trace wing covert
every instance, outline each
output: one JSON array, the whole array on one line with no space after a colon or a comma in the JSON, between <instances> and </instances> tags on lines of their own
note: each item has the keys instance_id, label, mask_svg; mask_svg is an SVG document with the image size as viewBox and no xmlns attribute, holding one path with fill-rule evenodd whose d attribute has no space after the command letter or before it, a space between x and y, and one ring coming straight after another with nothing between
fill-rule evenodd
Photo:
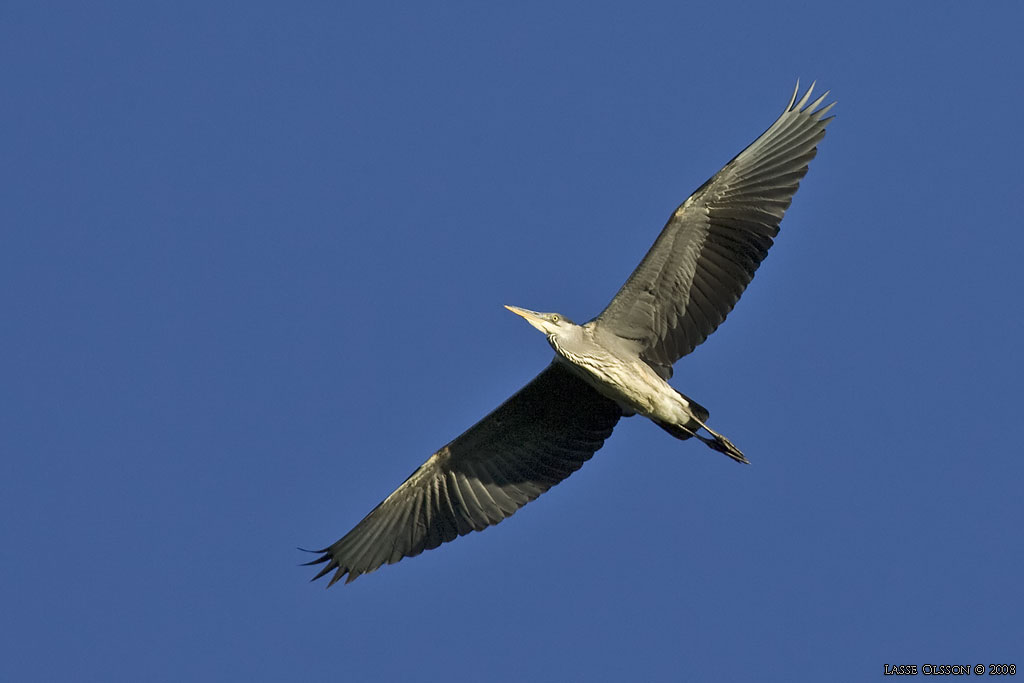
<instances>
[{"instance_id":1,"label":"wing covert","mask_svg":"<svg viewBox=\"0 0 1024 683\"><path fill-rule=\"evenodd\" d=\"M807 106L813 87L796 103L799 83L790 102L778 120L677 208L636 270L595 321L600 327L636 344L636 352L664 376L670 376L672 364L704 341L726 319L773 243L782 218L803 177L831 118L822 118L835 103L820 107L828 92Z\"/></svg>"},{"instance_id":2,"label":"wing covert","mask_svg":"<svg viewBox=\"0 0 1024 683\"><path fill-rule=\"evenodd\" d=\"M557 362L552 362L544 371L494 411L429 458L410 477L340 540L319 552L324 554L309 564L327 563L313 580L335 571L328 587L347 574L346 584L360 575L436 547L460 536L496 524L574 472L602 446L622 414L616 403L604 397Z\"/></svg>"}]
</instances>

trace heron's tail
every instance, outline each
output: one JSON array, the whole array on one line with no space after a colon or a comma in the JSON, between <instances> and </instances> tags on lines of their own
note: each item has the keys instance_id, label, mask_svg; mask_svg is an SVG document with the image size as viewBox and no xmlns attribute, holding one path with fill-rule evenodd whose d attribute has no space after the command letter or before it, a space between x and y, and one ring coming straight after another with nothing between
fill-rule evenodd
<instances>
[{"instance_id":1,"label":"heron's tail","mask_svg":"<svg viewBox=\"0 0 1024 683\"><path fill-rule=\"evenodd\" d=\"M709 412L706 408L681 392L675 390L686 404L686 411L690 416L684 423L678 424L660 421L652 418L652 421L674 437L683 440L691 438L708 420Z\"/></svg>"},{"instance_id":2,"label":"heron's tail","mask_svg":"<svg viewBox=\"0 0 1024 683\"><path fill-rule=\"evenodd\" d=\"M675 390L684 400L688 404L688 408L690 412L696 419L699 425L707 422L709 415L709 411L703 406L681 392Z\"/></svg>"}]
</instances>

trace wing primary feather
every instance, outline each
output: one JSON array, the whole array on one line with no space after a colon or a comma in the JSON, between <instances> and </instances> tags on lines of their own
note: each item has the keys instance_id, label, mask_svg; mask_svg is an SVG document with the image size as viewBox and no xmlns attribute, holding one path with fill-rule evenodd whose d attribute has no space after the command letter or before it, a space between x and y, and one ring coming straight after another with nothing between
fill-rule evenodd
<instances>
[{"instance_id":1,"label":"wing primary feather","mask_svg":"<svg viewBox=\"0 0 1024 683\"><path fill-rule=\"evenodd\" d=\"M790 110L795 102L800 88L800 83L798 78L792 95L790 100L783 112L784 113Z\"/></svg>"},{"instance_id":2,"label":"wing primary feather","mask_svg":"<svg viewBox=\"0 0 1024 683\"><path fill-rule=\"evenodd\" d=\"M823 101L827 98L831 91L825 91L822 95L815 100L808 108L812 113L816 114L818 109L821 105Z\"/></svg>"},{"instance_id":3,"label":"wing primary feather","mask_svg":"<svg viewBox=\"0 0 1024 683\"><path fill-rule=\"evenodd\" d=\"M493 525L504 519L504 517L499 507L478 475L475 468L471 463L467 463L466 467L470 486L486 517L489 524Z\"/></svg>"},{"instance_id":4,"label":"wing primary feather","mask_svg":"<svg viewBox=\"0 0 1024 683\"><path fill-rule=\"evenodd\" d=\"M808 88L803 97L794 109L798 111L803 110L813 91L817 81L812 81L812 84Z\"/></svg>"}]
</instances>

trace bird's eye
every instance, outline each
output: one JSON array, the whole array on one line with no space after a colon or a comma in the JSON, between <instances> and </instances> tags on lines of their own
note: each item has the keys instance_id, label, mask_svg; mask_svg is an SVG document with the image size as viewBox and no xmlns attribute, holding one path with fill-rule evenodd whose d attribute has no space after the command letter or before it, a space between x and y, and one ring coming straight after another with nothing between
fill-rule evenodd
<instances>
[{"instance_id":1,"label":"bird's eye","mask_svg":"<svg viewBox=\"0 0 1024 683\"><path fill-rule=\"evenodd\" d=\"M551 322L556 323L560 322L560 316L557 314L552 314L550 317Z\"/></svg>"}]
</instances>

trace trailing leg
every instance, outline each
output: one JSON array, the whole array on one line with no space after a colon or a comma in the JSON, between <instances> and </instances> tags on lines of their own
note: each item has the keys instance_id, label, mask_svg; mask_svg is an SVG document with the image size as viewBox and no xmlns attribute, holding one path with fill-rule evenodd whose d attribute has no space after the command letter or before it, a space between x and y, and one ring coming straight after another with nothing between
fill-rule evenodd
<instances>
[{"instance_id":1,"label":"trailing leg","mask_svg":"<svg viewBox=\"0 0 1024 683\"><path fill-rule=\"evenodd\" d=\"M696 433L692 434L711 448L728 456L738 462L746 464L750 464L741 451L734 445L727 438L708 427L704 422L697 420L702 428L714 437L708 438Z\"/></svg>"}]
</instances>

